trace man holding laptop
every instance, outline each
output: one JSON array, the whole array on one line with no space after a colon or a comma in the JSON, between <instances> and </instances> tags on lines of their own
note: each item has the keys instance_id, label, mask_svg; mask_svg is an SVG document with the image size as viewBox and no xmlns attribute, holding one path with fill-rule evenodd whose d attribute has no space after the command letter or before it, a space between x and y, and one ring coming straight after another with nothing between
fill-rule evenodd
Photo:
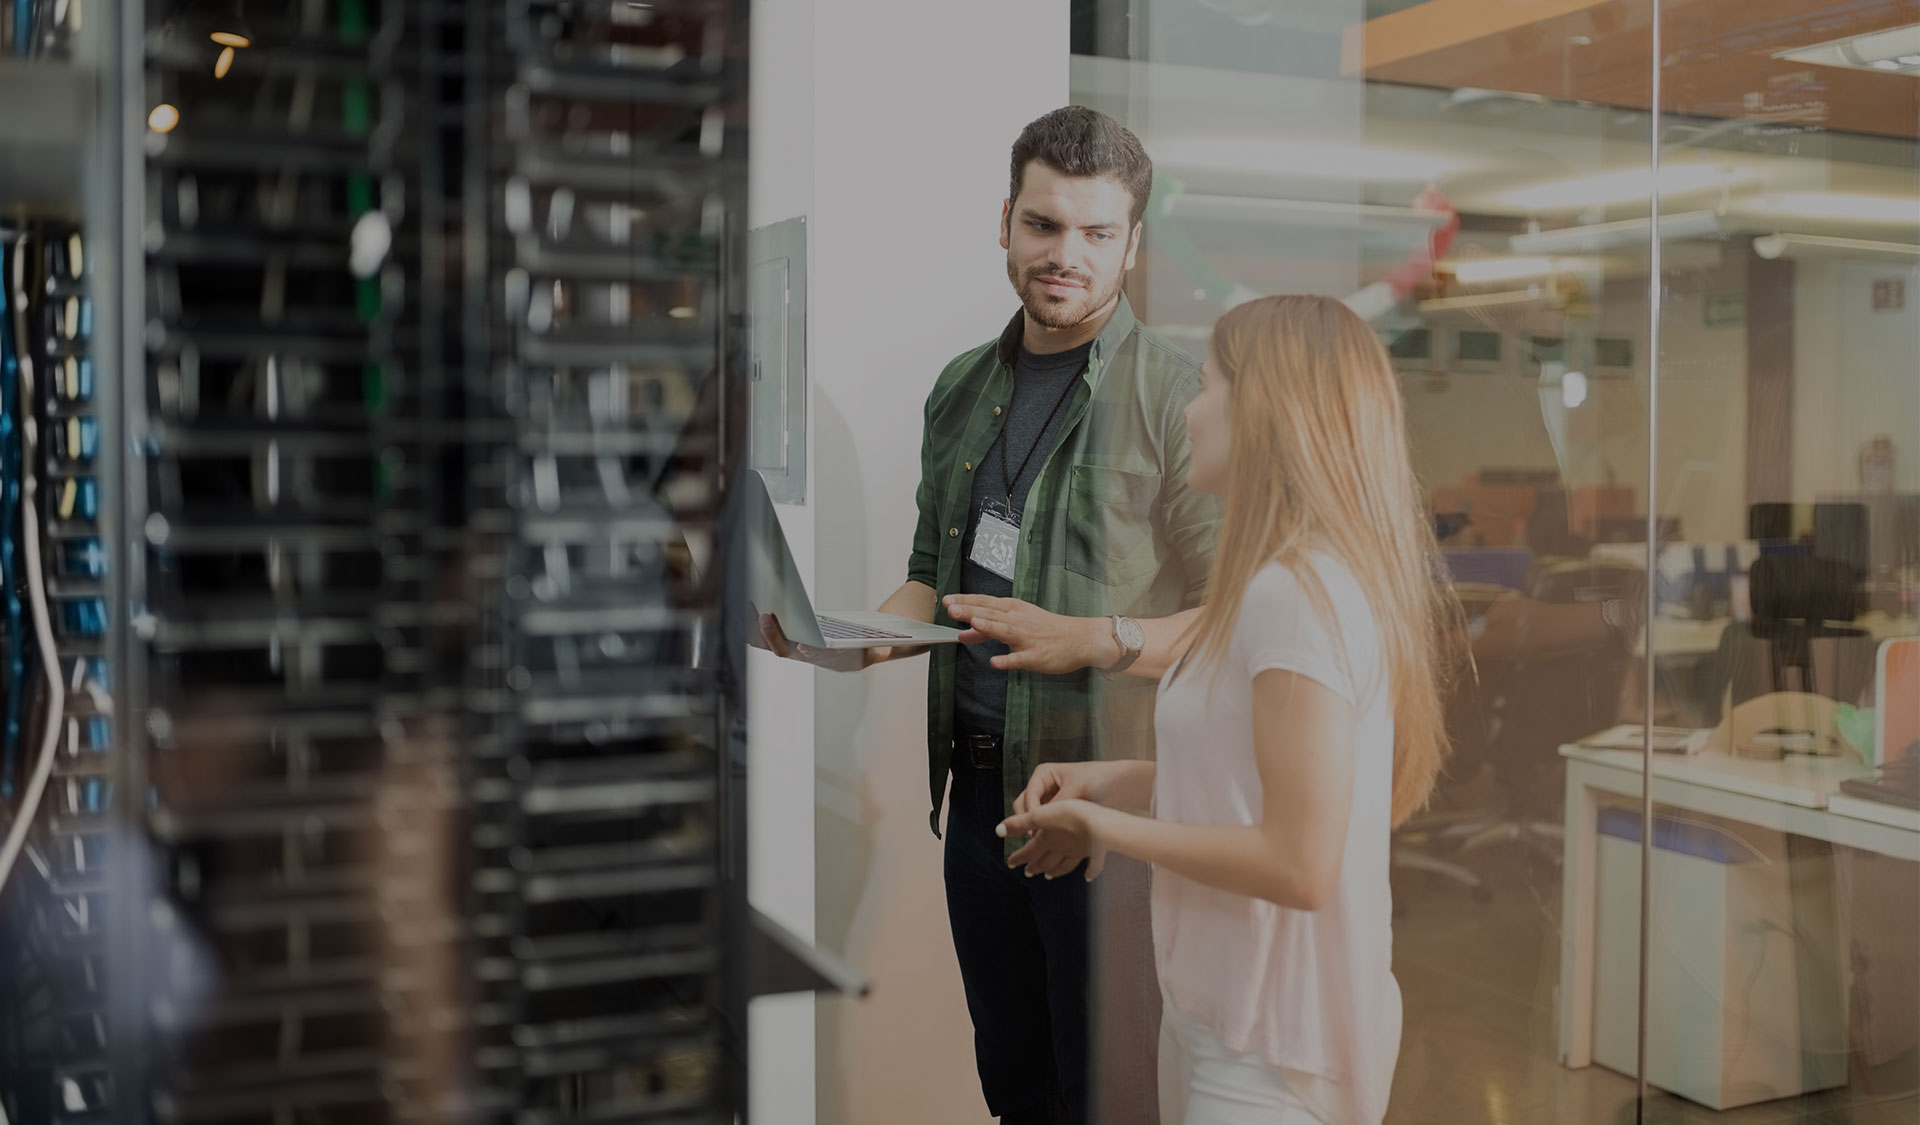
<instances>
[{"instance_id":1,"label":"man holding laptop","mask_svg":"<svg viewBox=\"0 0 1920 1125\"><path fill-rule=\"evenodd\" d=\"M1136 255L1153 174L1135 135L1101 113L1069 106L1029 124L1014 145L1000 240L1022 309L995 339L956 358L943 370L926 403L917 523L904 584L873 615L806 623L791 641L781 615L813 617L806 600L756 599L764 644L776 653L844 670L919 653L928 639L964 642L933 645L927 697L933 829L952 777L944 866L950 921L975 1034L976 1060L989 1109L1005 1123L1090 1121L1089 1060L1101 1058L1101 1125L1153 1117L1152 1075L1158 1003L1146 916L1146 867L1109 867L1094 894L1082 877L1038 881L1008 868L996 828L1039 763L1152 755L1154 680L1116 673L1161 671L1204 594L1220 512L1217 500L1188 490L1185 406L1198 390L1198 362L1137 323L1120 286ZM1098 932L1101 1043L1089 1036L1090 942ZM970 624L1016 632L1025 642L1017 656ZM954 630L933 639L919 632L928 625Z\"/></svg>"}]
</instances>

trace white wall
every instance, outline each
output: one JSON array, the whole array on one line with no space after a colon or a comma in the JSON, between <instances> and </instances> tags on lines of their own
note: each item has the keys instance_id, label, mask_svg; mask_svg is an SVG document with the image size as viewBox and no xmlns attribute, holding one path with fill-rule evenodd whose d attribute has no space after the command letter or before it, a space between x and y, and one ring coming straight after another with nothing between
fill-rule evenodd
<instances>
[{"instance_id":1,"label":"white wall","mask_svg":"<svg viewBox=\"0 0 1920 1125\"><path fill-rule=\"evenodd\" d=\"M1920 491L1920 268L1869 261L1809 257L1795 263L1793 432L1792 497L1802 502L1859 490L1858 457L1862 445L1878 433L1894 437L1899 491ZM1645 282L1631 282L1605 293L1599 331L1635 336L1640 369L1634 380L1595 384L1590 405L1557 421L1524 379L1456 375L1446 390L1434 394L1409 379L1409 420L1423 477L1449 483L1483 466L1560 468L1573 484L1602 483L1608 476L1645 494ZM1746 524L1746 326L1707 327L1702 305L1709 294L1744 293L1743 265L1731 250L1727 264L1682 275L1670 288L1664 309L1659 410L1659 511L1680 517L1685 535L1696 542L1743 538ZM1906 308L1879 312L1872 307L1875 281L1904 279ZM1549 433L1565 434L1558 454Z\"/></svg>"},{"instance_id":2,"label":"white wall","mask_svg":"<svg viewBox=\"0 0 1920 1125\"><path fill-rule=\"evenodd\" d=\"M952 356L995 335L1016 308L995 236L1012 142L1026 122L1066 102L1069 36L1066 4L986 0L954 5L892 0L759 0L753 36L753 226L802 214L808 219L810 417L808 503L781 511L783 526L820 605L874 606L903 581L914 519L922 404L937 374ZM971 1062L971 1034L946 923L939 842L928 832L923 659L845 677L755 657L752 672L752 899L763 909L847 960L874 984L868 1000L760 1000L753 1013L753 1114L757 1125L957 1124L988 1121Z\"/></svg>"},{"instance_id":3,"label":"white wall","mask_svg":"<svg viewBox=\"0 0 1920 1125\"><path fill-rule=\"evenodd\" d=\"M1744 247L1728 249L1729 263L1721 269L1690 272L1668 279L1669 296L1663 306L1662 340L1658 371L1658 485L1655 490L1658 513L1679 517L1683 535L1692 542L1723 542L1745 538L1747 523L1747 329L1744 323L1709 327L1705 322L1709 296L1746 293Z\"/></svg>"},{"instance_id":4,"label":"white wall","mask_svg":"<svg viewBox=\"0 0 1920 1125\"><path fill-rule=\"evenodd\" d=\"M1896 489L1920 492L1920 269L1899 264L1829 259L1806 259L1795 262L1795 344L1793 406L1793 499L1805 502L1832 493L1859 492L1858 458L1861 445L1877 434L1892 435L1896 449ZM1875 280L1904 280L1907 307L1898 311L1874 311L1872 299Z\"/></svg>"},{"instance_id":5,"label":"white wall","mask_svg":"<svg viewBox=\"0 0 1920 1125\"><path fill-rule=\"evenodd\" d=\"M1556 469L1570 486L1615 484L1647 496L1648 360L1645 281L1630 279L1608 285L1599 296L1599 317L1571 321L1574 333L1633 339L1636 365L1632 378L1590 379L1588 401L1572 410L1563 406L1558 388L1515 375L1454 374L1443 390L1429 390L1420 377L1405 379L1417 470L1429 484L1457 483L1486 467ZM1699 543L1741 538L1746 524L1746 331L1744 325L1706 326L1704 304L1709 295L1744 292L1744 258L1729 250L1725 265L1706 264L1673 277L1663 309L1659 395L1658 485L1654 490L1660 514L1679 517L1685 537Z\"/></svg>"},{"instance_id":6,"label":"white wall","mask_svg":"<svg viewBox=\"0 0 1920 1125\"><path fill-rule=\"evenodd\" d=\"M749 714L749 898L757 908L804 938L814 938L813 802L805 798L812 786L813 674L807 667L750 652L747 687ZM813 29L815 0L757 0L751 29L749 225L755 228L809 214L813 208ZM749 1014L749 1097L752 1120L769 1125L810 1125L815 1095L814 997L802 994L754 1000ZM814 531L810 508L781 506L780 520L803 576L812 582Z\"/></svg>"},{"instance_id":7,"label":"white wall","mask_svg":"<svg viewBox=\"0 0 1920 1125\"><path fill-rule=\"evenodd\" d=\"M914 522L922 406L935 377L951 357L996 335L1016 308L996 234L1012 142L1026 122L1067 102L1068 17L1065 3L1001 0L946 4L892 0L815 0L814 176L811 351L818 596L824 603L874 606L903 582ZM847 677L821 674L816 683L818 937L870 977L875 991L864 1003L826 1002L820 1006L818 1120L836 1125L956 1124L988 1121L971 1060L971 1033L946 920L939 842L928 832L923 658Z\"/></svg>"}]
</instances>

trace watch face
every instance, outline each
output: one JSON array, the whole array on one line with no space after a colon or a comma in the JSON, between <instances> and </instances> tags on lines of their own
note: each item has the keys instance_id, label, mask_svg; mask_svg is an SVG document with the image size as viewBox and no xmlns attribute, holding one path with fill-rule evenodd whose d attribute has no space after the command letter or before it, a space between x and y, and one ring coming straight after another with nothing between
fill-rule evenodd
<instances>
[{"instance_id":1,"label":"watch face","mask_svg":"<svg viewBox=\"0 0 1920 1125\"><path fill-rule=\"evenodd\" d=\"M1122 618L1117 624L1116 632L1121 643L1130 651L1141 650L1146 642L1143 628L1136 620L1129 618Z\"/></svg>"}]
</instances>

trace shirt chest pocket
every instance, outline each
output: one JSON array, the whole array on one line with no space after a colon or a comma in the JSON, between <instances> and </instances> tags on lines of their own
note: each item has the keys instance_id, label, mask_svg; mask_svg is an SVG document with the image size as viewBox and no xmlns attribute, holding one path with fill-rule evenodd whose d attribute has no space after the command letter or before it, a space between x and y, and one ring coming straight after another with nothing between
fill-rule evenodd
<instances>
[{"instance_id":1,"label":"shirt chest pocket","mask_svg":"<svg viewBox=\"0 0 1920 1125\"><path fill-rule=\"evenodd\" d=\"M1096 466L1073 466L1068 486L1065 566L1072 572L1108 586L1128 585L1154 572L1158 562L1152 539L1153 506L1160 491L1161 476Z\"/></svg>"}]
</instances>

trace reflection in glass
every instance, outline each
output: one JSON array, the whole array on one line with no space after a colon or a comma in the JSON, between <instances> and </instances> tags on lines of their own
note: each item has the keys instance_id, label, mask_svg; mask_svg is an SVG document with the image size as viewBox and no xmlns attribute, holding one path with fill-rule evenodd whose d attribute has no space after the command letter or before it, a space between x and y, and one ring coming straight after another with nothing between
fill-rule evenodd
<instances>
[{"instance_id":1,"label":"reflection in glass","mask_svg":"<svg viewBox=\"0 0 1920 1125\"><path fill-rule=\"evenodd\" d=\"M1884 723L1920 692L1920 670L1901 662L1920 626L1905 590L1920 552L1920 378L1920 315L1904 299L1920 264L1920 185L1914 173L1917 115L1897 44L1913 37L1920 6L1904 4L1817 20L1804 15L1705 36L1670 7L1661 27L1671 46L1662 75L1661 163L1724 168L1731 184L1715 205L1726 239L1703 254L1704 239L1662 228L1654 493L1686 533L1659 555L1653 647L1688 650L1660 680L1662 706L1712 732L1705 749L1684 763L1695 784L1655 783L1658 823L1727 841L1739 853L1724 858L1655 833L1650 931L1647 1076L1656 1105L1691 1119L1699 1105L1788 1121L1905 1122L1919 1117L1920 830L1907 740ZM1662 760L1656 777L1682 769Z\"/></svg>"},{"instance_id":2,"label":"reflection in glass","mask_svg":"<svg viewBox=\"0 0 1920 1125\"><path fill-rule=\"evenodd\" d=\"M1622 802L1638 787L1638 751L1565 750L1590 735L1650 718L1645 691L1650 357L1647 346L1650 161L1647 107L1605 105L1574 33L1503 35L1470 6L1439 2L1335 13L1266 4L1131 5L1132 51L1091 27L1076 38L1099 52L1074 58L1074 99L1110 111L1142 135L1160 178L1130 296L1147 324L1202 356L1221 311L1258 294L1330 292L1370 317L1399 373L1418 471L1453 582L1472 624L1457 641L1462 674L1446 715L1455 750L1433 806L1395 836L1395 974L1404 995L1404 1029L1388 1121L1606 1121L1633 1108L1635 1081L1581 1058L1594 1050L1592 940L1564 941L1563 914L1586 934L1600 926L1589 890L1606 882L1605 927L1637 952L1638 895L1612 874L1638 871L1638 842L1568 844L1600 821L1598 794L1568 801L1571 754L1610 755ZM1610 961L1603 989L1632 1054L1639 1021L1631 968L1622 989ZM1725 188L1727 176L1709 168L1662 177L1662 191L1690 205ZM1583 1031L1566 1023L1568 980L1584 997ZM1632 36L1647 70L1645 20Z\"/></svg>"}]
</instances>

